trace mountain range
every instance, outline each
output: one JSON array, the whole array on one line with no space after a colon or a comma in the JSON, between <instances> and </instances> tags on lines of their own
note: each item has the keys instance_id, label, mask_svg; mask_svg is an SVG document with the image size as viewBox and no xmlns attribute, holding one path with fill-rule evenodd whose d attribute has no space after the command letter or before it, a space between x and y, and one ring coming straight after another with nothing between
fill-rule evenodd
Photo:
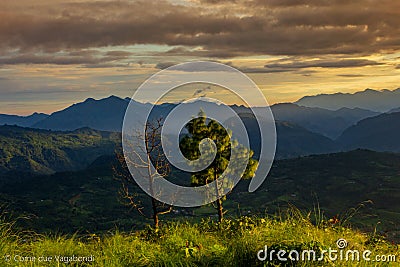
<instances>
[{"instance_id":1,"label":"mountain range","mask_svg":"<svg viewBox=\"0 0 400 267\"><path fill-rule=\"evenodd\" d=\"M120 133L95 130L88 128L83 128L72 131L54 131L5 125L0 127L0 175L8 174L16 171L28 173L48 174L60 171L66 171L84 169L100 156L113 154L120 148L121 138ZM337 139L333 140L323 135L311 131L296 124L285 121L276 121L277 139L276 159L292 158L314 154L321 154L352 150L360 148L386 152L400 152L400 112L381 114L377 116L364 119L345 130L343 134ZM261 137L257 121L253 114L241 113L239 115L245 126L249 135L250 145L257 159L259 156L259 149L261 142ZM228 119L225 123L229 128L234 130L235 126Z\"/></svg>"},{"instance_id":2,"label":"mountain range","mask_svg":"<svg viewBox=\"0 0 400 267\"><path fill-rule=\"evenodd\" d=\"M344 149L348 150L356 148L363 148L378 151L385 151L400 152L400 112L396 112L392 113L386 113L359 121L357 124L346 129L337 141Z\"/></svg>"},{"instance_id":3,"label":"mountain range","mask_svg":"<svg viewBox=\"0 0 400 267\"><path fill-rule=\"evenodd\" d=\"M275 158L279 159L286 158L292 158L306 155L315 154L331 153L332 152L338 151L334 141L325 136L308 130L296 124L289 122L276 120L275 123L277 135L277 142ZM258 158L259 156L261 141L261 136L257 121L253 114L244 113L240 113L239 116L245 125L249 139L251 148L254 152L255 157ZM235 126L232 120L228 119L225 123L231 131L235 131Z\"/></svg>"},{"instance_id":4,"label":"mountain range","mask_svg":"<svg viewBox=\"0 0 400 267\"><path fill-rule=\"evenodd\" d=\"M329 100L338 107L319 106L309 107L300 102L276 104L270 107L274 116L277 133L276 160L265 184L254 194L247 193L247 181L240 182L225 206L232 212L239 207L249 212L279 212L280 208L290 203L310 211L316 196L322 212L326 211L330 216L341 214L361 203L374 203L366 207L357 223L372 228L382 221L381 227L398 235L399 200L398 187L400 154L391 153L400 151L400 102L392 95L396 103L384 102L345 106L345 102L335 103L334 96ZM118 164L114 154L120 148L122 121L130 98L110 97L98 100L91 98L49 115L36 113L29 116L0 115L0 129L0 200L21 216L33 214L36 219L26 222L31 229L55 230L74 232L84 226L93 229L108 229L118 223L131 226L132 220L139 224L143 222L127 213L118 200L120 185L113 173L114 164ZM246 127L251 147L258 159L261 136L257 121L248 107L232 105ZM156 118L165 117L177 104L167 103L155 106L152 115ZM210 110L219 108L217 103L199 101L198 105ZM147 103L131 102L137 112L142 112L149 107ZM232 119L227 116L222 119L231 130L235 129ZM366 92L378 98L389 92ZM138 188L133 189L138 195L145 194ZM187 114L177 114L177 121ZM201 208L199 214L210 216Z\"/></svg>"},{"instance_id":5,"label":"mountain range","mask_svg":"<svg viewBox=\"0 0 400 267\"><path fill-rule=\"evenodd\" d=\"M332 139L336 139L344 130L362 119L378 115L380 113L358 108L341 108L334 111L326 109L314 107L315 108L305 107L290 103L284 104L276 104L271 107L275 120L284 121L293 123L303 127L309 130L326 136Z\"/></svg>"},{"instance_id":6,"label":"mountain range","mask_svg":"<svg viewBox=\"0 0 400 267\"><path fill-rule=\"evenodd\" d=\"M391 91L386 89L380 91L371 89L367 89L363 91L352 93L343 93L325 94L321 94L314 96L307 96L303 97L294 103L302 106L313 107L318 107L333 110L339 109L343 107L352 108L358 108L365 109L378 112L386 112L392 109L399 108L400 104L400 88Z\"/></svg>"},{"instance_id":7,"label":"mountain range","mask_svg":"<svg viewBox=\"0 0 400 267\"><path fill-rule=\"evenodd\" d=\"M388 113L400 112L400 106L399 108L395 108L389 111Z\"/></svg>"},{"instance_id":8,"label":"mountain range","mask_svg":"<svg viewBox=\"0 0 400 267\"><path fill-rule=\"evenodd\" d=\"M89 127L96 130L113 131L121 131L123 117L129 101L113 96L100 100L96 100L92 98L88 98L83 102L72 105L63 110L52 113L51 115L32 125L33 128L47 129L63 131L69 131L78 129L84 127Z\"/></svg>"},{"instance_id":9,"label":"mountain range","mask_svg":"<svg viewBox=\"0 0 400 267\"><path fill-rule=\"evenodd\" d=\"M63 110L55 112L49 116L45 115L32 115L37 120L24 121L19 117L15 116L6 121L0 121L0 124L19 125L17 126L64 131L70 131L84 127L89 127L93 129L107 131L121 131L123 118L129 101L128 97L125 100L115 96L97 100L90 98L80 103L75 104ZM284 103L271 106L272 112L276 120L289 122L300 126L313 132L318 133L333 139L337 138L345 129L362 119L380 114L380 113L358 108L342 108L335 111L319 108L313 108L305 107L290 103ZM163 104L155 106L152 112L153 116L165 117L177 104ZM252 113L249 108L242 106L232 105L232 109L239 113ZM217 103L202 101L200 105L207 106L205 110L218 109ZM143 111L147 104L131 101L138 113ZM254 109L262 109L262 107L258 107Z\"/></svg>"},{"instance_id":10,"label":"mountain range","mask_svg":"<svg viewBox=\"0 0 400 267\"><path fill-rule=\"evenodd\" d=\"M314 154L328 153L359 148L364 148L379 151L400 151L398 133L400 122L399 110L400 100L395 104L385 101L370 104L389 107L391 105L398 108L392 108L387 114L358 107L341 107L335 110L318 107L301 106L306 99L321 99L317 96L302 98L296 103L283 103L272 105L271 110L276 121L277 134L277 158L288 158ZM55 112L50 115L35 113L29 116L0 115L0 124L14 125L33 128L23 130L36 135L42 133L44 141L46 135L51 136L50 140L55 140L57 151L47 152L51 155L59 155L66 153L57 141L63 133L69 138L82 128L90 128L91 134L103 137L105 131L109 136L112 132L116 132L113 142L118 143L117 133L121 131L124 114L130 99L111 96L110 97L98 100L89 98L82 102L74 104L63 110ZM17 156L26 154L30 151L24 147L25 152L12 153L6 151L7 143L15 144L16 148L29 144L35 152L39 150L31 142L35 138L27 140L19 139L22 130L17 131L15 127L2 127L0 133L4 145L0 148L0 156L4 154ZM251 110L244 106L233 105L229 106L238 113L246 126L250 137L250 143L257 157L260 140L260 134L257 123ZM85 166L70 159L68 155L64 155L60 158L68 158L65 163L58 162L55 168L46 165L47 159L38 162L31 158L17 159L18 165L24 162L26 169L36 169L42 173L49 173L66 169L72 169ZM380 99L385 94L395 95L400 89L393 91L376 91L368 89L362 92L351 94L345 94L323 95L332 100L337 96L343 95L360 97L370 93ZM177 104L166 103L154 106L151 116L157 118L166 116ZM219 108L217 103L200 100L196 102L199 110L203 107L207 110L216 112ZM135 111L139 113L149 108L149 104L132 101ZM11 130L16 133L15 140L4 140L6 133ZM177 113L176 121L184 118L186 114ZM6 164L3 161L3 166L13 166L13 161ZM226 116L224 120L229 123L230 118ZM263 109L263 107L255 107L255 109ZM68 168L59 167L68 165ZM334 103L339 106L343 104ZM90 157L90 161L95 159ZM42 129L37 131L33 129Z\"/></svg>"},{"instance_id":11,"label":"mountain range","mask_svg":"<svg viewBox=\"0 0 400 267\"><path fill-rule=\"evenodd\" d=\"M41 113L36 113L36 112L31 115L27 116L10 115L6 114L0 114L0 125L6 125L4 124L11 125L17 125L23 127L30 127L48 117L49 115Z\"/></svg>"}]
</instances>

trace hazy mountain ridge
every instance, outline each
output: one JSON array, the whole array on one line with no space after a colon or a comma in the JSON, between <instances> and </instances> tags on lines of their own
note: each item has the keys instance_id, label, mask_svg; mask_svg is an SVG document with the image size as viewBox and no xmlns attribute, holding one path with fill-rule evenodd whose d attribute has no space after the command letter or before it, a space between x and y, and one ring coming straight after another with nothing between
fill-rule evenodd
<instances>
[{"instance_id":1,"label":"hazy mountain ridge","mask_svg":"<svg viewBox=\"0 0 400 267\"><path fill-rule=\"evenodd\" d=\"M38 122L31 127L36 128L67 131L78 129L84 127L89 127L97 130L112 131L120 131L122 128L122 119L125 113L125 111L129 102L127 100L114 96L110 96L110 97L98 100L92 98L88 98L83 102L72 105L63 110L52 113L51 115L43 120Z\"/></svg>"},{"instance_id":2,"label":"hazy mountain ridge","mask_svg":"<svg viewBox=\"0 0 400 267\"><path fill-rule=\"evenodd\" d=\"M310 131L304 128L294 124L288 122L284 122L276 121L277 137L277 144L276 157L277 159L286 158L292 158L314 154L321 154L330 153L338 151L334 141L324 136Z\"/></svg>"},{"instance_id":3,"label":"hazy mountain ridge","mask_svg":"<svg viewBox=\"0 0 400 267\"><path fill-rule=\"evenodd\" d=\"M287 158L291 158L313 154L320 154L338 151L334 141L320 134L310 131L305 128L290 122L282 121L275 121L277 135L276 158L278 159ZM250 147L255 153L255 157L259 158L259 151L261 143L261 135L257 121L253 114L241 113L239 115L245 126L249 135ZM235 126L231 118L225 122L229 129L235 131Z\"/></svg>"},{"instance_id":4,"label":"hazy mountain ridge","mask_svg":"<svg viewBox=\"0 0 400 267\"><path fill-rule=\"evenodd\" d=\"M41 121L49 116L49 115L42 113L38 113L36 112L28 116L11 115L5 114L0 114L0 125L15 125L23 127L30 127L37 123L37 122Z\"/></svg>"},{"instance_id":5,"label":"hazy mountain ridge","mask_svg":"<svg viewBox=\"0 0 400 267\"><path fill-rule=\"evenodd\" d=\"M121 99L115 96L110 97L98 100L90 98L80 103L75 104L63 110L54 113L40 121L34 123L31 127L36 128L69 131L84 127L89 127L97 130L114 131L121 131L123 118L130 98ZM375 116L380 113L356 108L352 109L344 108L334 111L318 108L303 107L292 103L283 103L271 106L272 113L277 121L287 121L298 125L316 133L324 135L333 139L338 137L344 130L358 121L367 117ZM178 104L165 103L167 104L156 105L153 110L151 116L156 117L164 117ZM148 108L150 104L146 104L137 102L131 103L139 114ZM238 113L247 113L251 114L251 110L243 106L233 105L230 107ZM218 109L218 105L212 102L200 101L199 103L206 107L205 110ZM257 107L254 109L262 109L262 107Z\"/></svg>"},{"instance_id":6,"label":"hazy mountain ridge","mask_svg":"<svg viewBox=\"0 0 400 267\"><path fill-rule=\"evenodd\" d=\"M325 94L321 94L313 96L305 96L301 98L297 101L295 103L302 106L313 107L318 107L332 110L336 110L344 107L351 108L360 108L378 112L386 112L392 109L399 107L400 103L400 88L391 91L386 89L378 91L379 90L368 89L361 91L353 93L343 93Z\"/></svg>"},{"instance_id":7,"label":"hazy mountain ridge","mask_svg":"<svg viewBox=\"0 0 400 267\"><path fill-rule=\"evenodd\" d=\"M125 111L130 100L129 98L122 99L115 96L97 100L91 98L49 115L35 113L28 117L14 116L6 116L9 120L20 119L26 123L33 123L32 128L43 129L61 130L66 132L54 132L42 130L25 129L29 134L18 132L15 127L4 127L0 129L0 170L6 172L20 168L28 172L45 173L83 168L105 153L111 153L119 145L117 140L120 134L114 132L112 140L107 137L99 137L98 144L91 148L92 136L102 136L101 131L107 131L120 132ZM290 158L314 154L319 154L363 148L379 151L400 151L399 140L396 135L399 131L400 117L396 115L390 115L359 108L341 108L334 111L322 108L301 106L291 103L274 104L271 109L276 121L277 135L277 143L276 158ZM260 143L260 137L258 125L250 109L244 106L232 105L231 107L240 115L247 128L252 148L257 153ZM166 103L155 106L151 114L153 118L165 117L177 104ZM65 138L70 139L72 134L79 134L90 140L76 139L84 149L69 148L60 143L59 139ZM205 107L205 110L219 110L217 104L212 102L198 101L198 108ZM150 104L131 101L136 111L140 113L148 109ZM21 139L21 135L36 136L35 138ZM177 114L176 121L187 114ZM81 155L85 155L85 159L78 160ZM74 129L80 129L76 133L71 133ZM100 149L100 144L106 146ZM81 128L88 127L96 130ZM261 106L254 109L262 109ZM226 121L230 122L227 116Z\"/></svg>"},{"instance_id":8,"label":"hazy mountain ridge","mask_svg":"<svg viewBox=\"0 0 400 267\"><path fill-rule=\"evenodd\" d=\"M100 131L87 128L83 128L73 131L52 131L40 129L26 128L15 126L0 126L0 173L6 173L12 171L22 171L30 173L52 173L58 171L74 170L85 168L100 156L113 154L120 145L120 133ZM276 121L277 139L276 159L291 158L315 154L321 154L363 148L378 151L400 152L400 112L396 113L387 113L362 120L348 129L335 141L293 123L284 121ZM257 121L252 114L246 113L239 114L247 129L249 136L251 148L255 151L255 155L258 156L261 139ZM225 122L228 127L234 130L236 125L231 125L229 119Z\"/></svg>"},{"instance_id":9,"label":"hazy mountain ridge","mask_svg":"<svg viewBox=\"0 0 400 267\"><path fill-rule=\"evenodd\" d=\"M378 151L385 151L400 152L400 112L395 112L393 113L386 113L359 121L357 124L349 128L338 138L337 142L345 149L363 148Z\"/></svg>"},{"instance_id":10,"label":"hazy mountain ridge","mask_svg":"<svg viewBox=\"0 0 400 267\"><path fill-rule=\"evenodd\" d=\"M314 132L319 133L333 139L337 138L345 129L351 126L360 120L369 117L375 116L381 113L357 108L352 109L348 108L343 108L333 111L316 107L316 108L305 107L290 103L285 103L283 104L276 104L271 107L273 113L276 120L292 122Z\"/></svg>"},{"instance_id":11,"label":"hazy mountain ridge","mask_svg":"<svg viewBox=\"0 0 400 267\"><path fill-rule=\"evenodd\" d=\"M395 108L389 111L388 113L400 112L400 106L399 108Z\"/></svg>"}]
</instances>

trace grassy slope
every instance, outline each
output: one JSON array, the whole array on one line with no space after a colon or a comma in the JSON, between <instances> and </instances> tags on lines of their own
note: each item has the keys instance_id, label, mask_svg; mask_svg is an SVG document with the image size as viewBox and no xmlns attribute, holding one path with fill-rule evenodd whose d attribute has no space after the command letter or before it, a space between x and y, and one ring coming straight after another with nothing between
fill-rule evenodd
<instances>
[{"instance_id":1,"label":"grassy slope","mask_svg":"<svg viewBox=\"0 0 400 267\"><path fill-rule=\"evenodd\" d=\"M231 199L226 206L232 210L236 210L239 204L243 215L247 211L265 213L275 213L291 204L301 209L308 210L313 210L313 206L318 206L323 214L328 217L338 216L341 221L345 221L366 231L373 231L376 226L379 231L385 232L391 239L400 240L400 154L380 153L364 150L357 150L349 152L305 157L294 159L277 161L262 187L252 194L247 193L247 183L243 183L236 188L236 192L227 198Z\"/></svg>"},{"instance_id":2,"label":"grassy slope","mask_svg":"<svg viewBox=\"0 0 400 267\"><path fill-rule=\"evenodd\" d=\"M277 250L281 249L290 250L312 249L319 253L323 249L337 249L336 242L340 237L347 240L349 249L357 249L362 252L367 249L372 251L371 258L378 254L389 255L395 255L399 261L399 246L389 244L375 236L369 236L350 229L323 224L315 225L311 224L309 218L302 216L299 212L294 212L285 220L266 218L253 218L245 217L232 221L227 221L220 226L206 221L200 224L178 223L172 223L165 225L157 231L150 229L127 233L114 232L107 235L100 236L92 235L67 237L63 236L48 236L29 234L12 235L6 224L0 224L0 255L11 255L11 260L8 264L0 257L0 266L86 266L82 264L63 264L57 265L54 255L71 256L88 256L93 255L95 261L87 266L109 267L118 266L263 266L261 262L257 260L257 252L266 245L271 249ZM53 260L47 263L37 262L16 263L13 258L16 255L31 256L53 256ZM300 266L321 266L334 265L326 256L323 262L300 262ZM336 261L334 266L353 266L355 262ZM361 266L376 266L376 263L363 261ZM272 266L278 262L276 258L272 262L268 261L266 266Z\"/></svg>"},{"instance_id":3,"label":"grassy slope","mask_svg":"<svg viewBox=\"0 0 400 267\"><path fill-rule=\"evenodd\" d=\"M118 223L126 219L128 224L133 222L128 217L136 215L120 213L127 209L115 201L117 184L106 170L96 168L81 172L56 174L52 176L35 177L30 183L16 184L15 190L8 187L21 202L14 205L26 208L31 204L32 212L40 216L27 221L43 227L43 231L50 231L55 224L63 230L69 227L73 230L85 228L88 232L79 231L87 235L72 236L60 236L9 232L7 224L0 223L0 266L57 266L54 261L47 264L42 263L34 265L30 263L5 265L2 255L14 255L35 256L46 255L83 256L94 255L95 263L91 266L202 266L241 266L257 265L256 255L258 250L267 245L271 248L280 249L307 248L324 249L330 247L334 249L336 240L343 237L347 240L351 249L369 249L375 254L389 254L398 253L399 247L382 241L379 237L342 227L342 222L332 226L320 213L304 215L294 211L283 219L266 218L262 219L251 219L244 217L234 221L227 221L222 227L223 231L219 231L214 223L188 224L183 217L180 223L165 222L159 233L149 230L136 230L139 226L133 228L133 232L93 234L91 223L96 223L105 229L111 230L114 224L110 218L117 218ZM357 203L365 197L375 197L373 214L384 217L377 218L363 217L372 226L377 225L376 220L391 224L395 227L399 217L399 210L395 200L399 197L394 189L398 185L400 160L398 155L365 151L352 151L354 152L306 157L298 159L279 161L266 182L261 189L254 194L239 192L247 187L245 183L239 186L237 192L229 196L226 205L229 211L228 216L234 216L239 203L242 215L249 209L253 213L258 210L262 212L266 208L272 210L292 203L302 208L315 202L316 193L322 210L317 211L333 214ZM208 216L215 213L210 206L195 210L196 215ZM68 199L80 192L82 197L73 205L69 204ZM350 266L355 265L342 262L339 266ZM362 266L377 266L373 263L367 264L363 262ZM312 266L322 266L321 261ZM390 207L385 207L385 203L391 203Z\"/></svg>"}]
</instances>

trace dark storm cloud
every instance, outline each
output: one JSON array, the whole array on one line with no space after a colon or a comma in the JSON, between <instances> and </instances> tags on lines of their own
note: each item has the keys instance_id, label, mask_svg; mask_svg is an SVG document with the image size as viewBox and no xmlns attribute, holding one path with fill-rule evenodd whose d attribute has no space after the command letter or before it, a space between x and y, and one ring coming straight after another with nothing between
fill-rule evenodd
<instances>
[{"instance_id":1,"label":"dark storm cloud","mask_svg":"<svg viewBox=\"0 0 400 267\"><path fill-rule=\"evenodd\" d=\"M238 67L237 69L241 71L241 72L248 73L275 73L286 72L293 71L293 69L281 69L283 68L275 69L269 69L264 67L264 68L245 67Z\"/></svg>"},{"instance_id":2,"label":"dark storm cloud","mask_svg":"<svg viewBox=\"0 0 400 267\"><path fill-rule=\"evenodd\" d=\"M132 53L127 51L109 51L104 55L116 58L126 58L132 55Z\"/></svg>"},{"instance_id":3,"label":"dark storm cloud","mask_svg":"<svg viewBox=\"0 0 400 267\"><path fill-rule=\"evenodd\" d=\"M61 65L78 64L91 63L92 64L101 62L101 60L93 57L77 57L65 56L43 55L28 54L24 55L20 55L12 57L4 57L0 58L0 65L13 64L54 64Z\"/></svg>"},{"instance_id":4,"label":"dark storm cloud","mask_svg":"<svg viewBox=\"0 0 400 267\"><path fill-rule=\"evenodd\" d=\"M203 88L205 89L198 89L193 93L192 97L205 97L206 95L206 90L208 89ZM208 88L209 90L209 87Z\"/></svg>"},{"instance_id":5,"label":"dark storm cloud","mask_svg":"<svg viewBox=\"0 0 400 267\"><path fill-rule=\"evenodd\" d=\"M0 57L0 65L15 64L53 64L60 65L81 64L85 64L88 66L92 66L98 64L111 66L114 65L110 62L126 59L132 54L124 51L111 51L104 53L102 53L96 50L77 50L66 53L61 53L56 54L50 53L37 53L30 51L25 53L15 54Z\"/></svg>"},{"instance_id":6,"label":"dark storm cloud","mask_svg":"<svg viewBox=\"0 0 400 267\"><path fill-rule=\"evenodd\" d=\"M161 63L157 63L155 67L159 69L165 69L172 66L177 64L178 63L170 62L159 62Z\"/></svg>"},{"instance_id":7,"label":"dark storm cloud","mask_svg":"<svg viewBox=\"0 0 400 267\"><path fill-rule=\"evenodd\" d=\"M208 94L212 94L217 92L216 91L212 89L212 88L209 84L208 86L201 88L200 88L196 90L195 91L192 96L194 98L203 97L207 97Z\"/></svg>"},{"instance_id":8,"label":"dark storm cloud","mask_svg":"<svg viewBox=\"0 0 400 267\"><path fill-rule=\"evenodd\" d=\"M306 70L309 68L344 68L359 67L368 66L379 65L383 64L372 60L362 59L335 59L325 60L327 59L302 61L296 57L292 57L289 59L276 60L271 63L269 63L262 67L238 66L235 65L231 62L223 62L215 61L230 66L242 72L247 73L272 73L291 72L295 72L301 74L310 74L314 72L313 70ZM159 62L155 67L159 69L164 69L174 65L179 64L172 62ZM203 70L199 69L194 70L197 71L209 71L210 69ZM176 68L179 70L179 67Z\"/></svg>"},{"instance_id":9,"label":"dark storm cloud","mask_svg":"<svg viewBox=\"0 0 400 267\"><path fill-rule=\"evenodd\" d=\"M196 49L189 49L186 47L178 46L180 47L175 47L165 52L157 53L158 56L183 56L196 57L217 58L229 58L239 56L253 55L253 53L251 53L244 51L241 52L237 51L237 52L221 49L214 49L210 50L200 49L202 50Z\"/></svg>"},{"instance_id":10,"label":"dark storm cloud","mask_svg":"<svg viewBox=\"0 0 400 267\"><path fill-rule=\"evenodd\" d=\"M217 34L225 30L234 31L240 23L236 18L226 19L222 17L191 14L196 10L177 7L162 1L156 2L125 2L121 1L116 4L112 2L91 2L76 4L71 4L66 7L58 14L35 13L1 12L3 22L0 26L0 41L3 46L16 47L23 49L41 48L49 51L74 47L74 48L137 44L179 44L179 35L192 36L200 33Z\"/></svg>"},{"instance_id":11,"label":"dark storm cloud","mask_svg":"<svg viewBox=\"0 0 400 267\"><path fill-rule=\"evenodd\" d=\"M316 71L310 70L305 70L301 68L288 67L288 68L281 67L280 65L275 63L278 66L272 67L266 67L269 65L267 65L263 67L252 67L244 66L238 67L240 66L236 66L230 62L225 62L224 64L228 65L242 72L247 73L274 73L291 72L300 74L305 75L309 75L315 72Z\"/></svg>"},{"instance_id":12,"label":"dark storm cloud","mask_svg":"<svg viewBox=\"0 0 400 267\"><path fill-rule=\"evenodd\" d=\"M365 77L368 75L360 74L339 74L336 76L340 77L355 78L361 77Z\"/></svg>"},{"instance_id":13,"label":"dark storm cloud","mask_svg":"<svg viewBox=\"0 0 400 267\"><path fill-rule=\"evenodd\" d=\"M353 54L368 54L384 51L398 50L400 44L400 2L396 0L360 0L352 1L336 0L332 1L322 0L259 0L227 1L207 0L209 5L195 1L185 5L179 5L164 1L88 1L59 3L47 0L40 5L35 6L33 0L10 1L4 0L6 4L0 12L2 22L0 26L0 46L3 51L17 48L24 53L31 50L50 52L122 45L145 44L157 44L190 48L187 54L220 58L263 54L296 55ZM185 53L184 49L178 48L170 54ZM202 50L192 50L199 46ZM121 57L130 56L121 53ZM31 9L26 8L30 3Z\"/></svg>"},{"instance_id":14,"label":"dark storm cloud","mask_svg":"<svg viewBox=\"0 0 400 267\"><path fill-rule=\"evenodd\" d=\"M215 65L217 66L210 66L209 64L205 64L191 65L189 69L187 65L178 64L180 63L168 62L163 62L156 64L155 68L161 69L165 69L175 65L174 70L178 71L189 72L201 72L220 71L233 71L235 70L228 69L228 70L224 68L221 66ZM217 61L216 61L214 62L221 63Z\"/></svg>"},{"instance_id":15,"label":"dark storm cloud","mask_svg":"<svg viewBox=\"0 0 400 267\"><path fill-rule=\"evenodd\" d=\"M378 62L370 60L362 59L341 59L337 60L325 60L299 61L287 63L276 63L266 64L265 67L275 69L273 68L291 69L310 68L314 67L331 68L340 68L355 67L359 67L373 65L381 65Z\"/></svg>"},{"instance_id":16,"label":"dark storm cloud","mask_svg":"<svg viewBox=\"0 0 400 267\"><path fill-rule=\"evenodd\" d=\"M288 7L299 6L326 6L335 5L348 4L349 0L249 0L248 2L253 4L265 6L265 5L270 6ZM364 0L352 0L354 4L356 2L360 3ZM243 1L246 2L248 1Z\"/></svg>"}]
</instances>

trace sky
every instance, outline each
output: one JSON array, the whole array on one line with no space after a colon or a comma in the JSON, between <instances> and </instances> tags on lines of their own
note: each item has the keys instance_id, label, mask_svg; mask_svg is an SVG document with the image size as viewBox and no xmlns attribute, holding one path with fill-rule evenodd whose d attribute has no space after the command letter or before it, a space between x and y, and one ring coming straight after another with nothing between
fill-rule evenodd
<instances>
[{"instance_id":1,"label":"sky","mask_svg":"<svg viewBox=\"0 0 400 267\"><path fill-rule=\"evenodd\" d=\"M51 113L90 97L98 99L112 95L123 97L132 96L138 86L158 71L174 64L199 60L210 60L230 65L247 74L259 87L270 104L295 101L305 95L340 92L350 93L370 88L378 90L387 89L393 90L400 86L400 1L396 0L172 0L137 1L46 0L0 0L0 113L27 115L33 112ZM182 96L171 95L167 101L179 100ZM235 102L234 97L226 96L225 100L230 104Z\"/></svg>"}]
</instances>

